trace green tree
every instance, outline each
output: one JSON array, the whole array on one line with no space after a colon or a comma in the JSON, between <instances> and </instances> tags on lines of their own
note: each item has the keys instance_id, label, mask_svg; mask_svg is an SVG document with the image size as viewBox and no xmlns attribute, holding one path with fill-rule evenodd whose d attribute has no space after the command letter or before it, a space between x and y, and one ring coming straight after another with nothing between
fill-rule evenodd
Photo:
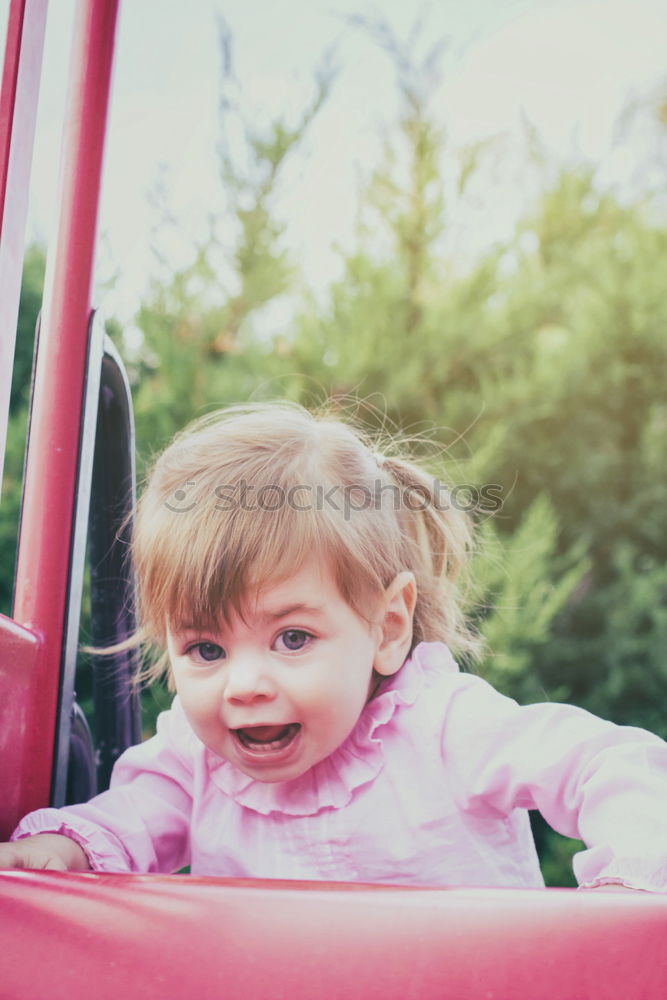
<instances>
[{"instance_id":1,"label":"green tree","mask_svg":"<svg viewBox=\"0 0 667 1000\"><path fill-rule=\"evenodd\" d=\"M334 74L327 63L317 72L313 99L293 125L281 119L265 127L252 125L234 96L235 83L231 63L231 41L223 31L222 132L220 151L221 197L220 212L212 217L209 238L199 249L193 263L169 277L166 282L155 282L136 319L145 341L134 373L136 416L139 442L163 443L194 416L213 406L250 396L258 382L281 370L276 346L256 335L252 321L265 307L291 291L295 270L284 242L285 224L276 218L275 204L285 165L294 154L329 93Z\"/></svg>"},{"instance_id":2,"label":"green tree","mask_svg":"<svg viewBox=\"0 0 667 1000\"><path fill-rule=\"evenodd\" d=\"M506 533L514 531L523 513L536 497L546 493L558 513L561 530L558 553L564 554L574 545L584 546L591 563L588 573L554 624L554 640L536 654L530 667L547 691L560 690L564 696L621 722L655 723L655 696L664 702L667 694L662 658L656 654L656 610L665 606L667 595L657 569L667 556L666 475L661 449L667 412L661 378L667 359L667 310L660 286L660 262L667 258L667 233L652 222L646 205L622 205L608 193L598 191L592 171L563 172L529 218L520 225L511 254L515 272L504 282L490 319L506 349L496 353L493 368L480 369L485 411L475 427L471 442L489 435L483 451L486 476L505 485L507 498L499 524ZM626 606L625 623L647 696L642 710L630 692L630 672L620 665L616 652L618 638L610 627L612 609ZM644 620L630 614L631 607L646 601Z\"/></svg>"},{"instance_id":3,"label":"green tree","mask_svg":"<svg viewBox=\"0 0 667 1000\"><path fill-rule=\"evenodd\" d=\"M18 320L15 356L11 392L7 442L0 509L0 613L8 615L11 610L20 506L21 501L23 468L35 329L41 304L45 261L44 250L35 244L27 249L24 261Z\"/></svg>"}]
</instances>

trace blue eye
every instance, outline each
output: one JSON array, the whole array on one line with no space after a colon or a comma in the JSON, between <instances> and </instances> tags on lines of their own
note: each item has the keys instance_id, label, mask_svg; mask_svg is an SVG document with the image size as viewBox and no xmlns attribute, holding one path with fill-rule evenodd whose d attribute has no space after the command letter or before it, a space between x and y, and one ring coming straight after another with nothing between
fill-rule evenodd
<instances>
[{"instance_id":1,"label":"blue eye","mask_svg":"<svg viewBox=\"0 0 667 1000\"><path fill-rule=\"evenodd\" d=\"M219 659L224 658L225 652L221 646L212 642L202 642L194 644L188 651L188 654L194 657L193 658L207 663L214 662Z\"/></svg>"},{"instance_id":2,"label":"blue eye","mask_svg":"<svg viewBox=\"0 0 667 1000\"><path fill-rule=\"evenodd\" d=\"M279 638L284 649L291 651L298 651L304 648L312 638L310 634L302 630L296 629L288 629L281 633Z\"/></svg>"}]
</instances>

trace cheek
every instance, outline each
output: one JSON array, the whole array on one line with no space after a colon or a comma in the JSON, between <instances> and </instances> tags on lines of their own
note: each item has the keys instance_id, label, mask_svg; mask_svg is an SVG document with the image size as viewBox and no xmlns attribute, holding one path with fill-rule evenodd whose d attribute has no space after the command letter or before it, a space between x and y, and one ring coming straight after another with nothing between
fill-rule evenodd
<instances>
[{"instance_id":1,"label":"cheek","mask_svg":"<svg viewBox=\"0 0 667 1000\"><path fill-rule=\"evenodd\" d=\"M358 669L341 670L330 683L319 691L319 704L315 704L315 712L319 707L319 712L323 720L334 723L344 721L348 724L350 720L355 721L361 713L368 698L370 672L358 666Z\"/></svg>"},{"instance_id":2,"label":"cheek","mask_svg":"<svg viewBox=\"0 0 667 1000\"><path fill-rule=\"evenodd\" d=\"M173 675L175 691L178 695L184 710L190 719L203 719L214 714L217 702L213 684L202 678L194 679L188 676L186 672L180 672L176 670Z\"/></svg>"}]
</instances>

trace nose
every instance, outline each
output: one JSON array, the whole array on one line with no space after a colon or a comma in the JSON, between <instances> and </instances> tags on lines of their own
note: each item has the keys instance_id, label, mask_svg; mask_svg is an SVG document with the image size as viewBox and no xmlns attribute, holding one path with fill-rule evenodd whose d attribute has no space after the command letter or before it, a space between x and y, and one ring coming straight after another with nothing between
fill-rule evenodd
<instances>
[{"instance_id":1,"label":"nose","mask_svg":"<svg viewBox=\"0 0 667 1000\"><path fill-rule=\"evenodd\" d=\"M259 701L272 701L276 696L277 692L273 681L260 658L249 656L230 657L226 665L226 675L224 695L226 701L232 704L249 704Z\"/></svg>"}]
</instances>

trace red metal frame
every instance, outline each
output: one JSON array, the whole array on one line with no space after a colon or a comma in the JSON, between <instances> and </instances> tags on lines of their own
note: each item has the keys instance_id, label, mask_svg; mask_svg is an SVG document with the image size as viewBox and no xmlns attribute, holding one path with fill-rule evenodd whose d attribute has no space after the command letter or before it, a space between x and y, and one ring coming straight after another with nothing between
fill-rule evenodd
<instances>
[{"instance_id":1,"label":"red metal frame","mask_svg":"<svg viewBox=\"0 0 667 1000\"><path fill-rule=\"evenodd\" d=\"M17 625L37 638L38 647L32 660L13 667L22 672L22 688L29 696L28 703L16 704L20 697L5 666L1 681L0 757L4 774L11 773L17 791L0 815L1 833L12 827L21 815L50 802L54 737L58 706L60 666L72 539L72 522L77 482L80 422L86 374L87 347L96 228L118 4L118 0L78 0L60 179L60 216L55 246L47 261L47 275L36 369L19 545L13 617ZM0 628L0 662L6 659Z\"/></svg>"}]
</instances>

